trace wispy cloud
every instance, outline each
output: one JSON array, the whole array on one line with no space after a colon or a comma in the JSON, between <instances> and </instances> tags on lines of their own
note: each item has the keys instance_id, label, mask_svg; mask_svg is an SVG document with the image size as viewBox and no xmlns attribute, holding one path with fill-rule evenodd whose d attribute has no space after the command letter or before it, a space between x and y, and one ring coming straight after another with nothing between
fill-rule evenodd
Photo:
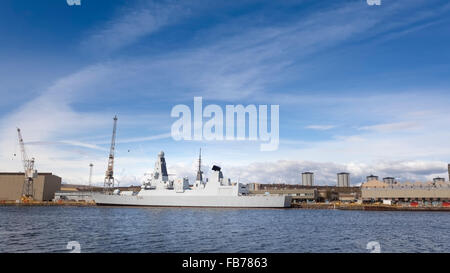
<instances>
[{"instance_id":1,"label":"wispy cloud","mask_svg":"<svg viewBox=\"0 0 450 273\"><path fill-rule=\"evenodd\" d=\"M279 80L272 75L285 74L284 78L297 77L302 68L299 61L313 54L352 39L360 40L392 31L400 27L415 23L413 15L410 20L389 24L385 23L386 18L397 15L405 5L393 4L376 12L358 2L345 3L347 4L332 5L323 11L312 13L305 17L289 18L289 24L262 24L255 26L250 18L246 19L247 26L243 27L242 19L229 20L226 25L227 36L223 36L224 26L216 26L196 34L209 38L207 42L198 46L167 53L160 56L142 57L118 63L113 63L109 65L125 73L122 77L131 76L130 82L137 82L143 84L150 83L154 86L164 86L168 90L178 90L182 85L187 96L202 94L206 99L239 100L253 98L255 94L261 94L260 98L272 97L263 94L274 93L266 87ZM185 6L177 2L162 5L153 3L146 7L130 10L107 23L104 29L97 30L82 43L91 45L103 52L113 51L135 42L140 38L148 35L167 25L192 15L197 5ZM176 83L167 81L168 76L178 79ZM421 1L412 1L408 6L420 5ZM428 18L434 13L427 13ZM416 20L423 20L424 15Z\"/></svg>"},{"instance_id":2,"label":"wispy cloud","mask_svg":"<svg viewBox=\"0 0 450 273\"><path fill-rule=\"evenodd\" d=\"M164 27L176 23L189 15L191 11L188 6L179 1L166 1L160 2L150 1L131 8L124 8L119 16L107 22L102 26L92 31L86 39L81 42L81 47L86 50L92 51L93 53L102 55L111 53L136 42L142 38L158 31Z\"/></svg>"},{"instance_id":3,"label":"wispy cloud","mask_svg":"<svg viewBox=\"0 0 450 273\"><path fill-rule=\"evenodd\" d=\"M1 168L5 170L20 169L20 162L9 159L16 146L15 126L23 128L26 142L58 142L66 145L30 145L30 153L39 156L38 167L55 171L69 181L85 181L87 175L80 174L80 170L88 169L88 163L94 162L100 180L106 165L105 144L109 144L109 137L91 143L82 139L95 135L103 135L111 130L111 117L125 105L133 105L126 110L135 117L137 109L159 114L150 126L139 126L140 119L133 121L135 126L127 127L133 132L118 139L118 143L137 143L168 139L170 134L164 134L170 126L169 110L173 104L192 99L195 94L217 102L244 101L272 103L280 102L289 109L282 122L298 111L298 105L310 103L333 106L330 111L321 109L323 116L333 116L335 120L308 121L314 124L305 127L314 130L349 129L352 125L354 130L327 140L309 141L304 140L284 141L279 153L266 156L293 159L289 161L242 164L249 168L229 166L229 176L247 181L271 182L281 180L291 183L299 181L299 171L308 169L317 170L321 183L335 180L335 171L344 170L363 175L370 171L420 179L439 172L441 162L423 166L423 175L404 170L409 164L394 163L400 167L389 170L385 167L368 167L372 160L386 159L390 162L400 159L406 162L417 159L423 160L448 156L448 131L438 131L449 126L448 118L442 117L446 112L440 110L433 116L419 112L425 107L381 107L376 110L365 107L370 103L381 105L384 98L367 96L316 95L311 92L286 93L274 89L273 84L303 77L302 71L308 70L308 58L347 42L357 41L414 30L438 13L439 7L418 16L414 8L421 7L426 1L412 0L385 5L376 12L360 1L333 4L319 11L314 11L305 16L293 16L280 23L265 22L261 14L251 14L245 19L228 19L223 25L206 28L193 34L197 39L206 37L205 41L154 56L119 55L119 51L193 15L193 8L181 2L156 2L122 10L118 16L93 29L80 43L82 48L95 54L117 53L117 58L91 65L60 79L9 114L1 117L0 129ZM253 155L247 144L222 143L223 147L213 151L220 158L225 155L249 162L259 160L259 154ZM154 163L144 155L136 156L122 155L118 160L119 169L126 168L129 173L139 174ZM179 168L175 163L171 173L193 173L189 163L179 163ZM67 146L88 150L88 154L76 153ZM403 131L421 129L422 133L403 135ZM83 109L80 104L95 102L94 108ZM406 14L407 20L397 20L399 14ZM298 162L299 157L307 159L314 163ZM398 98L408 102L408 97L402 94ZM419 98L408 103L419 105ZM345 120L352 120L351 124L339 122ZM148 103L144 109L139 103ZM391 137L391 132L400 133Z\"/></svg>"},{"instance_id":4,"label":"wispy cloud","mask_svg":"<svg viewBox=\"0 0 450 273\"><path fill-rule=\"evenodd\" d=\"M104 148L94 144L86 143L78 141L70 140L63 140L61 141L39 141L25 142L24 144L28 146L29 145L66 145L91 149L102 151L108 150Z\"/></svg>"},{"instance_id":5,"label":"wispy cloud","mask_svg":"<svg viewBox=\"0 0 450 273\"><path fill-rule=\"evenodd\" d=\"M365 163L346 163L342 164L331 162L323 162L292 160L281 160L269 162L256 162L241 166L230 164L221 165L225 176L232 178L233 181L238 181L244 183L276 183L301 184L301 173L307 171L314 172L315 176L315 183L318 185L336 185L337 173L344 171L351 173L351 183L354 185L365 181L366 177L371 174L377 175L381 178L386 177L394 177L401 181L429 181L440 175L445 177L446 171L446 166L445 162L437 161L380 161L374 162L369 165ZM168 168L175 173L181 176L187 176L194 180L195 170L195 163L193 164L169 164ZM207 175L210 165L205 165L204 169Z\"/></svg>"},{"instance_id":6,"label":"wispy cloud","mask_svg":"<svg viewBox=\"0 0 450 273\"><path fill-rule=\"evenodd\" d=\"M337 127L334 125L311 125L304 127L308 129L319 130L329 130Z\"/></svg>"},{"instance_id":7,"label":"wispy cloud","mask_svg":"<svg viewBox=\"0 0 450 273\"><path fill-rule=\"evenodd\" d=\"M128 143L141 142L152 141L157 140L170 138L172 137L171 133L167 133L163 134L155 135L151 136L141 137L122 139L117 142L119 143Z\"/></svg>"},{"instance_id":8,"label":"wispy cloud","mask_svg":"<svg viewBox=\"0 0 450 273\"><path fill-rule=\"evenodd\" d=\"M396 123L392 123L380 124L368 126L361 127L360 130L369 130L381 132L403 131L408 131L412 129L421 129L420 124L419 124L415 122L398 122Z\"/></svg>"}]
</instances>

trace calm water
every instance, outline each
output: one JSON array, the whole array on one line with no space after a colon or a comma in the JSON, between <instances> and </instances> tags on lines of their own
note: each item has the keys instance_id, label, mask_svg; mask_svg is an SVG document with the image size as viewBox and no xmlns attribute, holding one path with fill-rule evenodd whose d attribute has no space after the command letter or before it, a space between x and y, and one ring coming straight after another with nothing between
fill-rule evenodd
<instances>
[{"instance_id":1,"label":"calm water","mask_svg":"<svg viewBox=\"0 0 450 273\"><path fill-rule=\"evenodd\" d=\"M368 242L375 241L380 243L382 252L450 252L450 213L442 212L373 212L324 210L220 209L158 208L61 207L0 207L0 252L70 252L66 247L69 241L78 241L81 246L81 252L315 252L370 252L366 248Z\"/></svg>"}]
</instances>

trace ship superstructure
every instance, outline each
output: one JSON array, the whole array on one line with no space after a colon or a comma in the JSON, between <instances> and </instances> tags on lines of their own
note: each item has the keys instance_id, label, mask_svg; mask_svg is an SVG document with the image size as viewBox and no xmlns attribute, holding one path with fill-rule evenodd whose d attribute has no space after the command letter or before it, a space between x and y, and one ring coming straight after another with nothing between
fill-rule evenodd
<instances>
[{"instance_id":1,"label":"ship superstructure","mask_svg":"<svg viewBox=\"0 0 450 273\"><path fill-rule=\"evenodd\" d=\"M95 202L99 205L160 206L191 207L268 207L272 208L289 207L291 203L291 197L282 195L249 195L249 191L246 185L239 183L232 183L230 179L224 176L220 167L214 165L208 179L204 182L201 167L201 153L199 157L199 163L196 180L191 187L188 178L178 178L174 180L169 179L164 153L162 150L158 155L155 165L154 172L144 180L140 191L136 193L130 192L119 192L117 189L113 194L97 193L93 195Z\"/></svg>"}]
</instances>

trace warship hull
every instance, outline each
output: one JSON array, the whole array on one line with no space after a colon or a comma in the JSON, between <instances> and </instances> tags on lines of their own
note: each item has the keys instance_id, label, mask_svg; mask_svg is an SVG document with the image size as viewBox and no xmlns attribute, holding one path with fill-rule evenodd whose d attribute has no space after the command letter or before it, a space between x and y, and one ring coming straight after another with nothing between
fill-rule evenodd
<instances>
[{"instance_id":1,"label":"warship hull","mask_svg":"<svg viewBox=\"0 0 450 273\"><path fill-rule=\"evenodd\" d=\"M137 206L160 207L215 207L238 208L285 208L291 206L291 197L279 195L259 196L176 196L163 196L159 195L151 196L141 196L137 195L133 196L128 196L104 194L97 193L92 195L96 205L117 206Z\"/></svg>"}]
</instances>

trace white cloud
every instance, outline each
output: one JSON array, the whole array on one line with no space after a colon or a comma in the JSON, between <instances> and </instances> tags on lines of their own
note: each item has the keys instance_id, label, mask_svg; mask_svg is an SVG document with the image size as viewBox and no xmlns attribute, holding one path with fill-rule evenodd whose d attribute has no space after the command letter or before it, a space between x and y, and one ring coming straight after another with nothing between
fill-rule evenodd
<instances>
[{"instance_id":1,"label":"white cloud","mask_svg":"<svg viewBox=\"0 0 450 273\"><path fill-rule=\"evenodd\" d=\"M228 21L225 26L219 26L196 33L197 37L208 37L206 41L195 48L184 49L161 56L148 58L141 56L135 60L109 64L126 73L131 86L146 84L154 89L164 89L170 94L172 89L183 88L185 97L201 94L207 99L224 100L245 100L259 94L259 98L275 100L278 99L264 94L268 92L273 94L274 90L266 90L268 84L278 80L272 75L283 74L287 77L298 77L298 71L289 71L291 66L300 67L298 60L317 52L336 45L351 38L361 39L389 31L398 27L411 24L415 17L411 16L411 20L399 22L392 25L385 22L386 17L393 16L404 8L402 4L393 4L375 13L360 3L349 3L344 5L332 6L320 12L290 20L288 24L253 26L252 17L245 21L250 26L242 27L243 23L241 18ZM102 52L108 52L136 42L141 38L190 15L194 15L200 4L183 4L183 2L171 2L163 4L156 4L152 2L149 6L139 7L139 9L127 10L120 16L110 21L83 41L83 44L90 45ZM420 1L414 1L408 6L419 5ZM221 35L226 27L227 35ZM124 74L121 78L126 78Z\"/></svg>"},{"instance_id":2,"label":"white cloud","mask_svg":"<svg viewBox=\"0 0 450 273\"><path fill-rule=\"evenodd\" d=\"M446 171L447 163L440 161L377 161L369 164L352 162L339 164L330 162L302 161L298 160L281 160L270 162L256 162L245 165L234 165L231 163L221 165L224 176L229 177L234 181L238 181L242 183L276 183L301 184L301 173L307 171L314 172L316 185L336 185L337 173L345 171L351 173L351 184L355 185L365 181L367 176L371 174L378 175L381 179L384 177L394 177L401 181L429 181L438 176L446 177ZM169 160L168 168L180 177L187 176L192 180L195 176L196 165L194 161L190 164L170 164ZM207 176L212 164L210 163L203 166Z\"/></svg>"},{"instance_id":3,"label":"white cloud","mask_svg":"<svg viewBox=\"0 0 450 273\"><path fill-rule=\"evenodd\" d=\"M310 142L301 148L297 148L290 146L285 147L284 158L298 158L299 156L313 160L321 160L325 158L335 162L347 162L351 161L368 162L372 160L403 160L420 159L424 160L436 158L443 159L447 158L450 154L450 149L448 145L449 133L445 132L438 134L431 132L425 132L418 134L409 134L391 135L387 136L378 134L355 135L346 137L340 137L333 140ZM290 147L293 150L286 150Z\"/></svg>"},{"instance_id":4,"label":"white cloud","mask_svg":"<svg viewBox=\"0 0 450 273\"><path fill-rule=\"evenodd\" d=\"M166 134L152 135L154 136L139 137L123 139L119 140L118 143L126 143L141 142L157 140L163 139L170 138L172 137L171 133L164 133Z\"/></svg>"},{"instance_id":5,"label":"white cloud","mask_svg":"<svg viewBox=\"0 0 450 273\"><path fill-rule=\"evenodd\" d=\"M333 125L311 125L304 127L308 129L319 130L329 130L337 127Z\"/></svg>"},{"instance_id":6,"label":"white cloud","mask_svg":"<svg viewBox=\"0 0 450 273\"><path fill-rule=\"evenodd\" d=\"M390 123L380 124L368 126L361 127L360 130L370 130L380 132L404 131L409 131L413 129L424 129L416 122L398 122L396 123Z\"/></svg>"},{"instance_id":7,"label":"white cloud","mask_svg":"<svg viewBox=\"0 0 450 273\"><path fill-rule=\"evenodd\" d=\"M172 24L184 18L190 14L190 10L183 2L169 1L164 1L162 4L151 1L139 6L129 9L124 9L121 15L111 20L98 29L93 30L91 34L84 40L81 43L82 48L86 50L92 51L96 54L100 54L111 53L136 42L141 38L156 32L164 27Z\"/></svg>"},{"instance_id":8,"label":"white cloud","mask_svg":"<svg viewBox=\"0 0 450 273\"><path fill-rule=\"evenodd\" d=\"M76 150L66 147L47 145L28 146L31 155L35 156L40 170L50 170L60 175L68 182L87 182L88 166L93 161L97 173L95 181L102 181L106 163L106 156L100 145L109 142L88 143L77 138L86 138L85 131L92 137L110 132L112 113L103 107L104 101L126 91L142 98L169 98L171 102L181 99L189 98L198 93L217 100L244 100L248 98L270 100L283 99L283 94L278 97L267 96L267 84L284 68L301 58L372 30L376 33L392 29L383 20L394 11L387 13L369 13L364 5L349 4L343 7L329 10L293 21L289 25L243 28L235 21L233 35L216 39L195 49L189 49L154 57L141 57L93 65L57 81L39 96L19 107L16 112L3 117L0 124L1 169L6 171L21 170L20 161L11 157L17 147L16 126L23 128L25 142L62 142L81 149ZM298 181L300 169L316 169L318 182L327 183L334 180L335 173L342 169L363 175L367 171L386 170L370 164L372 159L402 160L440 158L450 155L447 143L449 134L438 130L449 126L448 121L439 112L438 119L430 119L428 114L417 114L414 118L421 119L420 123L427 125L420 134L393 137L379 134L404 129L410 122L405 111L404 117L396 116L401 122L365 126L367 133L347 136L338 136L333 140L302 143L307 147L293 150L289 143L278 153L265 156L272 157L295 159L270 163L247 163L261 158L248 152L246 143L237 145L230 150L228 145L214 155L220 159L224 153L230 159L233 153L245 167L225 165L226 175L248 182L255 181L268 182L282 180L291 183ZM133 11L109 22L98 29L81 43L90 50L112 52L131 44L143 37L157 31L179 19L170 17L175 14L182 17L189 14L173 3L156 14L152 8ZM118 179L123 183L131 180L154 164L146 157L119 156L117 160ZM169 166L174 173L185 175L196 173L191 164L182 162ZM167 134L153 134L148 137L125 137L117 141L124 143L148 141L166 138ZM101 106L97 112L78 112L73 103L92 101ZM425 165L423 174L410 174L399 169L392 170L397 174L420 178L431 173L432 166ZM339 102L349 103L355 102L355 98L343 98ZM391 118L393 113L385 107L382 114ZM321 102L333 99L316 96L312 99ZM324 125L312 125L311 129L325 129ZM288 96L285 103L297 103ZM302 157L312 161L295 161ZM336 163L320 163L325 159ZM398 164L399 168L410 166Z\"/></svg>"},{"instance_id":9,"label":"white cloud","mask_svg":"<svg viewBox=\"0 0 450 273\"><path fill-rule=\"evenodd\" d=\"M92 149L102 151L106 151L106 149L97 145L74 140L63 140L61 141L37 141L27 142L23 143L27 146L34 145L67 145L76 147L80 147Z\"/></svg>"}]
</instances>

